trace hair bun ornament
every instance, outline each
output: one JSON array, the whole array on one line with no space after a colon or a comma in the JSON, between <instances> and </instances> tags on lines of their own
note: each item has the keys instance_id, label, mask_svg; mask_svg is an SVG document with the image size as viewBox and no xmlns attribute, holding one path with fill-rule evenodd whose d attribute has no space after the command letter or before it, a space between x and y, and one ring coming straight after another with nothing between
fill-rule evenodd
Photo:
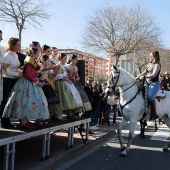
<instances>
[{"instance_id":1,"label":"hair bun ornament","mask_svg":"<svg viewBox=\"0 0 170 170\"><path fill-rule=\"evenodd\" d=\"M43 52L47 50L47 49L51 47L49 46L45 44L45 45L42 46L42 48Z\"/></svg>"},{"instance_id":2,"label":"hair bun ornament","mask_svg":"<svg viewBox=\"0 0 170 170\"><path fill-rule=\"evenodd\" d=\"M27 52L28 57L29 56L32 56L34 53L33 49L31 47Z\"/></svg>"},{"instance_id":3,"label":"hair bun ornament","mask_svg":"<svg viewBox=\"0 0 170 170\"><path fill-rule=\"evenodd\" d=\"M35 53L34 52L31 47L29 50L29 56L31 56Z\"/></svg>"},{"instance_id":4,"label":"hair bun ornament","mask_svg":"<svg viewBox=\"0 0 170 170\"><path fill-rule=\"evenodd\" d=\"M49 56L45 55L44 54L41 58L42 62L48 60L49 58Z\"/></svg>"}]
</instances>

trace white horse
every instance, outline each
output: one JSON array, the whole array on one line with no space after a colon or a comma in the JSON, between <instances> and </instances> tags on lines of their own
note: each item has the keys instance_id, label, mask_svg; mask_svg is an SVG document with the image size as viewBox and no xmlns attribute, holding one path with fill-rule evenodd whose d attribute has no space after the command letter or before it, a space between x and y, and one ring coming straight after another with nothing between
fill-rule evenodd
<instances>
[{"instance_id":1,"label":"white horse","mask_svg":"<svg viewBox=\"0 0 170 170\"><path fill-rule=\"evenodd\" d=\"M114 88L119 88L120 94L120 103L119 108L122 114L122 119L120 124L118 128L118 135L121 149L121 153L120 156L126 156L129 149L130 149L130 145L132 141L134 134L134 132L137 122L142 119L144 111L145 111L144 100L142 96L142 92L140 92L135 79L134 77L124 70L120 68L115 68L117 67L113 66L109 77L107 83L108 86L106 90L112 91L110 90ZM170 128L170 104L169 106L170 98L170 92L166 90L166 98L160 100L160 103L156 98L156 111L158 116L163 119L166 125ZM128 121L130 124L130 128L128 138L128 142L126 148L123 142L122 134L121 133L122 129L127 123ZM168 151L168 146L170 149L170 140L165 147L164 146L163 151ZM149 120L150 115L148 113L145 117Z\"/></svg>"}]
</instances>

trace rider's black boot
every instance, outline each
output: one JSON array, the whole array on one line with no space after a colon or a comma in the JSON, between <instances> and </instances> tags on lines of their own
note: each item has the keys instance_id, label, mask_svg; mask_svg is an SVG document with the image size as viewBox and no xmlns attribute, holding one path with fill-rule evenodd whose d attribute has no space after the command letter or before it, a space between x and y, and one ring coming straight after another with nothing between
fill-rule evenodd
<instances>
[{"instance_id":1,"label":"rider's black boot","mask_svg":"<svg viewBox=\"0 0 170 170\"><path fill-rule=\"evenodd\" d=\"M159 118L157 114L156 113L156 109L155 100L154 100L150 102L151 110L150 120L154 120L158 118Z\"/></svg>"}]
</instances>

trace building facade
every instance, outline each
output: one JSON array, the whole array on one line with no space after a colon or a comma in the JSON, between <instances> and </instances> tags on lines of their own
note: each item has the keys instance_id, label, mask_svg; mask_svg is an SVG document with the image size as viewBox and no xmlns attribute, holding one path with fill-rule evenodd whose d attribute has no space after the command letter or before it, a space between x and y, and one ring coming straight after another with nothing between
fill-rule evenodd
<instances>
[{"instance_id":1,"label":"building facade","mask_svg":"<svg viewBox=\"0 0 170 170\"><path fill-rule=\"evenodd\" d=\"M133 60L135 59L135 53L136 52L132 53L121 56L118 62L118 66L124 69L130 73L131 74L135 76L137 76L139 74L139 70L137 66L135 65ZM168 71L170 74L170 50L168 49L160 48L156 50L158 50L160 55L161 69L161 74L162 74L166 71ZM111 66L116 64L116 58L112 53L108 53L108 55L107 59L108 63L107 62L108 69L107 74L109 74L111 70ZM146 58L148 58L148 59L145 65L142 70L144 70L149 62L149 57L151 56L149 56L152 51L151 51L147 54ZM143 58L145 57L141 56L141 58L137 59L139 60L137 61L142 63L144 59Z\"/></svg>"},{"instance_id":2,"label":"building facade","mask_svg":"<svg viewBox=\"0 0 170 170\"><path fill-rule=\"evenodd\" d=\"M98 57L88 53L79 51L75 49L58 49L59 54L60 53L64 53L68 56L68 60L70 58L72 54L74 54L78 56L78 60L84 60L85 62L85 76L89 77L93 77L94 79L105 78L107 77L107 69L108 71L107 64L107 59L102 57Z\"/></svg>"},{"instance_id":3,"label":"building facade","mask_svg":"<svg viewBox=\"0 0 170 170\"><path fill-rule=\"evenodd\" d=\"M127 55L124 55L120 57L118 63L118 67L120 67L124 69L129 72L129 73L134 75L135 70L134 67L134 63L132 59L129 59L131 58ZM109 74L111 70L111 68L114 64L116 67L116 58L112 53L108 53L107 61L108 61L107 65L108 69L107 74Z\"/></svg>"}]
</instances>

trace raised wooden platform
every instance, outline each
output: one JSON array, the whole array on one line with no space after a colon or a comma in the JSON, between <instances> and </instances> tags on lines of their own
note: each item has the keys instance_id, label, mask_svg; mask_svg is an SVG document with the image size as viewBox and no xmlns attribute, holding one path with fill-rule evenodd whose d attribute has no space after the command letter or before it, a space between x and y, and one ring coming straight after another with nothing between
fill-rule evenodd
<instances>
[{"instance_id":1,"label":"raised wooden platform","mask_svg":"<svg viewBox=\"0 0 170 170\"><path fill-rule=\"evenodd\" d=\"M73 145L73 139L74 127L76 127L80 125L81 124L85 124L86 134L86 139L84 140L88 140L89 121L90 123L91 119L89 118L84 118L78 117L73 119L72 119L61 122L53 121L48 124L42 125L36 125L35 129L31 129L21 128L17 122L15 122L16 128L14 129L4 129L0 128L0 146L4 146L4 160L3 169L5 170L10 169L14 170L15 156L15 152L16 152L15 148L15 144L16 142L42 135L43 135L42 146L42 159L48 158L50 154L50 142L51 136L50 138L51 133L55 132L62 129L68 129L68 148L72 147Z\"/></svg>"}]
</instances>

